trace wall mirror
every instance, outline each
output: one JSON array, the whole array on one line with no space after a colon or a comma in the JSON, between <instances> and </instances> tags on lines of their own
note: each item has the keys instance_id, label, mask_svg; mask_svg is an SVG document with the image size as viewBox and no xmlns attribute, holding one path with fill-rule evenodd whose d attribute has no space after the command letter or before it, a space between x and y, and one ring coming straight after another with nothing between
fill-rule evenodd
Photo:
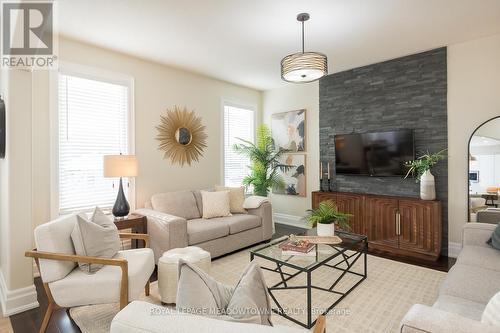
<instances>
[{"instance_id":1,"label":"wall mirror","mask_svg":"<svg viewBox=\"0 0 500 333\"><path fill-rule=\"evenodd\" d=\"M207 136L205 132L205 126L202 125L202 121L200 117L196 116L195 112L184 107L175 106L174 108L167 110L165 114L160 117L160 124L157 126L158 134L156 138L159 142L159 149L164 152L164 158L169 159L172 164L189 165L194 161L198 161L206 147L206 142Z\"/></svg>"},{"instance_id":2,"label":"wall mirror","mask_svg":"<svg viewBox=\"0 0 500 333\"><path fill-rule=\"evenodd\" d=\"M480 125L473 133L469 141L469 152L468 156L469 162L468 180L469 184L469 221L473 222L492 223L497 224L500 219L500 202L499 198L500 190L500 117L496 117Z\"/></svg>"}]
</instances>

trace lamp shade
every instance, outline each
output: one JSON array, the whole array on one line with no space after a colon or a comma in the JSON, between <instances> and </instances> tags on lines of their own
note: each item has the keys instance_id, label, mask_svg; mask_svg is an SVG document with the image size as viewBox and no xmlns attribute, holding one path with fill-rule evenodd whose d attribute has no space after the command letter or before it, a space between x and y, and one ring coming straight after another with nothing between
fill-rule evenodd
<instances>
[{"instance_id":1,"label":"lamp shade","mask_svg":"<svg viewBox=\"0 0 500 333\"><path fill-rule=\"evenodd\" d=\"M305 83L317 80L326 75L328 71L327 66L327 57L323 54L315 52L301 52L289 55L282 59L281 64L281 71L282 79L288 82L299 83Z\"/></svg>"},{"instance_id":2,"label":"lamp shade","mask_svg":"<svg viewBox=\"0 0 500 333\"><path fill-rule=\"evenodd\" d=\"M133 177L137 176L138 172L138 163L135 155L104 155L104 177Z\"/></svg>"}]
</instances>

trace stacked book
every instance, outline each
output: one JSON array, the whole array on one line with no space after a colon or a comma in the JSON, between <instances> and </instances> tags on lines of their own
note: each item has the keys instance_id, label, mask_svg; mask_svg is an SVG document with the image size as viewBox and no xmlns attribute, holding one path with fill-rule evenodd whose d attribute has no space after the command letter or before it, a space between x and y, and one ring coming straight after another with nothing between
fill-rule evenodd
<instances>
[{"instance_id":1,"label":"stacked book","mask_svg":"<svg viewBox=\"0 0 500 333\"><path fill-rule=\"evenodd\" d=\"M282 255L292 255L311 256L315 256L316 254L315 244L311 243L307 241L301 240L297 241L289 240L279 245L279 247L282 251Z\"/></svg>"}]
</instances>

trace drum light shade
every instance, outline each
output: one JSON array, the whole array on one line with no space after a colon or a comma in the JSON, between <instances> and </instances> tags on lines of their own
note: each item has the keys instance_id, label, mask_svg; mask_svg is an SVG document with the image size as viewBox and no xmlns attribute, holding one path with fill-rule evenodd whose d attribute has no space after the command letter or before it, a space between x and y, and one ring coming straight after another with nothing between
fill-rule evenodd
<instances>
[{"instance_id":1,"label":"drum light shade","mask_svg":"<svg viewBox=\"0 0 500 333\"><path fill-rule=\"evenodd\" d=\"M104 155L104 177L136 177L138 174L138 163L135 155Z\"/></svg>"},{"instance_id":2,"label":"drum light shade","mask_svg":"<svg viewBox=\"0 0 500 333\"><path fill-rule=\"evenodd\" d=\"M301 83L311 82L317 80L327 74L327 57L323 54L314 52L294 53L283 58L281 62L281 73L282 79L288 82Z\"/></svg>"},{"instance_id":3,"label":"drum light shade","mask_svg":"<svg viewBox=\"0 0 500 333\"><path fill-rule=\"evenodd\" d=\"M302 52L300 52L288 55L281 60L281 76L284 81L295 83L305 83L314 81L319 79L328 73L327 56L321 53L315 52L305 52L304 49L305 42L304 41L304 22L310 19L309 13L301 13L297 15L297 19L302 25Z\"/></svg>"}]
</instances>

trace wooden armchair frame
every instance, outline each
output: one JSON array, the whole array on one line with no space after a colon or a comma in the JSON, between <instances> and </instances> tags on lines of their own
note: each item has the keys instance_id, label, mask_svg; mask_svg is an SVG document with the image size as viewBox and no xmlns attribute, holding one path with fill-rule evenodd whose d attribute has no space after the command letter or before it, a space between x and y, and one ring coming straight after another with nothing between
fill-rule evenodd
<instances>
[{"instance_id":1,"label":"wooden armchair frame","mask_svg":"<svg viewBox=\"0 0 500 333\"><path fill-rule=\"evenodd\" d=\"M40 270L39 259L66 261L78 263L79 262L92 264L100 264L104 265L117 266L121 268L120 299L120 309L123 309L128 303L128 263L126 259L110 259L90 256L86 256L40 251L34 249L33 250L24 252L26 257L30 257L34 259L39 270ZM48 299L48 306L39 330L40 333L44 333L50 321L50 319L54 311L61 308L55 301L51 293L48 283L43 282L43 286ZM149 235L145 234L131 233L119 233L120 239L135 239L144 240L146 249L149 246ZM149 278L145 286L145 292L146 296L149 296L150 288Z\"/></svg>"}]
</instances>

